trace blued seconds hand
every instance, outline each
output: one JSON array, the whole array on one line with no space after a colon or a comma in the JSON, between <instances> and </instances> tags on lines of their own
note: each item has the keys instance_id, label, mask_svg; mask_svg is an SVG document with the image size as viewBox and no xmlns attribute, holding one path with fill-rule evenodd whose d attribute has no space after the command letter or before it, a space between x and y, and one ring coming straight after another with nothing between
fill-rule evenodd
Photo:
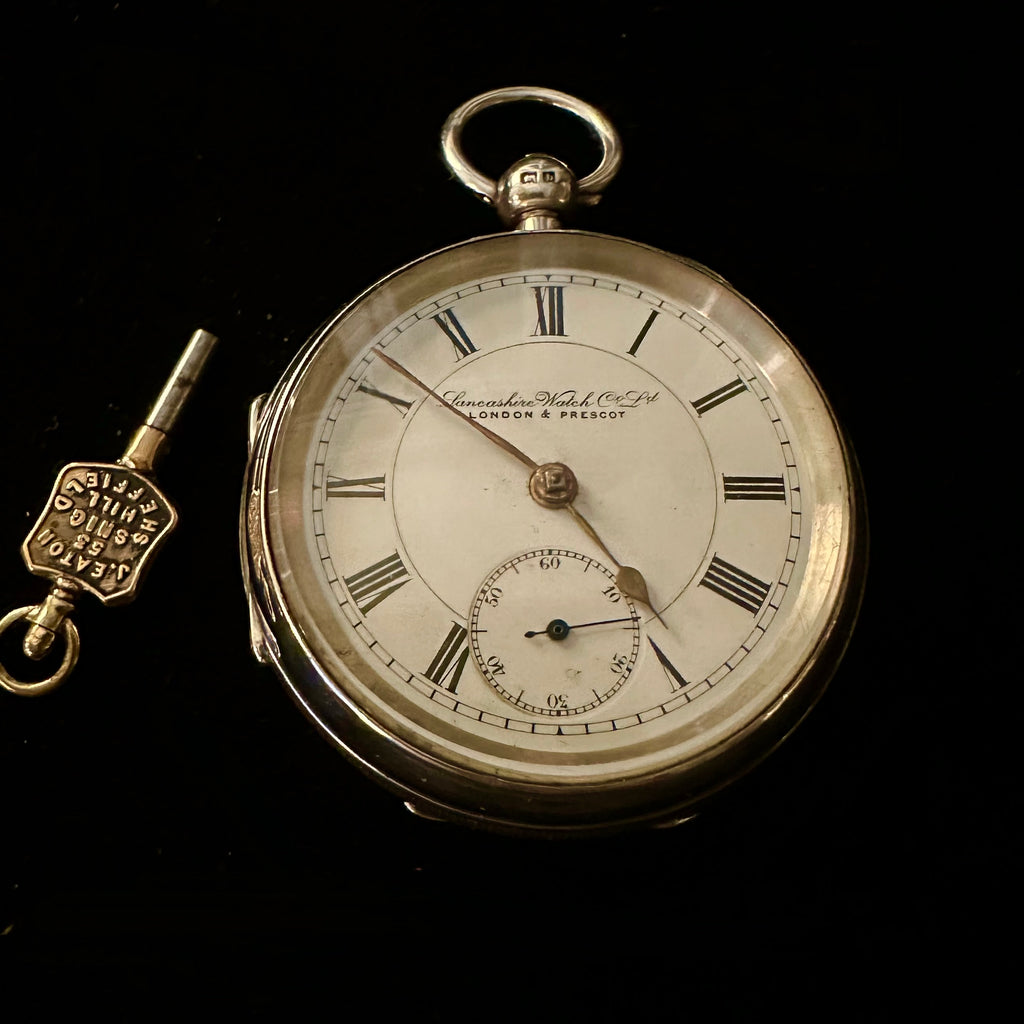
<instances>
[{"instance_id":1,"label":"blued seconds hand","mask_svg":"<svg viewBox=\"0 0 1024 1024\"><path fill-rule=\"evenodd\" d=\"M553 640L560 641L565 639L572 630L601 625L628 622L634 622L633 616L608 620L603 620L578 624L570 625L561 619L553 619L544 630L536 631L526 631L523 637L530 638L540 635L547 635Z\"/></svg>"}]
</instances>

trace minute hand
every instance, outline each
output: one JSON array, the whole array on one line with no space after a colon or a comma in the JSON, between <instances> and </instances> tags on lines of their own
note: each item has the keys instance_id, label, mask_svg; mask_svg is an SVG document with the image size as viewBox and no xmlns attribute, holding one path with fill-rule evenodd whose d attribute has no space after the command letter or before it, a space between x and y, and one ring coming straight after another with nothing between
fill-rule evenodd
<instances>
[{"instance_id":1,"label":"minute hand","mask_svg":"<svg viewBox=\"0 0 1024 1024\"><path fill-rule=\"evenodd\" d=\"M468 416L446 400L403 366L391 358L378 348L373 350L380 359L446 408L532 470L538 469L540 465L524 453L517 447L507 440Z\"/></svg>"},{"instance_id":2,"label":"minute hand","mask_svg":"<svg viewBox=\"0 0 1024 1024\"><path fill-rule=\"evenodd\" d=\"M534 472L541 468L539 464L506 439L468 416L442 397L402 365L390 357L376 346L372 351L385 363L470 426L481 433L499 447L520 461ZM611 552L585 517L574 506L570 500L560 503L559 507L565 508L577 523L617 567L616 584L620 591L631 597L639 600L648 606L663 625L663 621L651 601L646 583L639 569L621 564Z\"/></svg>"}]
</instances>

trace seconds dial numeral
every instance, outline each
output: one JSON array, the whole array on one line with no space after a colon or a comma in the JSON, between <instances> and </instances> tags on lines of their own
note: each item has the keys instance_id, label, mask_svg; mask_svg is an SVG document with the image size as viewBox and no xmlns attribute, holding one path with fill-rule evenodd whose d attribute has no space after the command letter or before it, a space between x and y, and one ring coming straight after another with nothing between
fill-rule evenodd
<instances>
[{"instance_id":1,"label":"seconds dial numeral","mask_svg":"<svg viewBox=\"0 0 1024 1024\"><path fill-rule=\"evenodd\" d=\"M344 579L345 583L361 614L365 615L380 603L412 579L397 552L382 560Z\"/></svg>"},{"instance_id":2,"label":"seconds dial numeral","mask_svg":"<svg viewBox=\"0 0 1024 1024\"><path fill-rule=\"evenodd\" d=\"M699 584L754 614L757 613L767 597L771 587L771 583L763 581L721 558L716 553Z\"/></svg>"}]
</instances>

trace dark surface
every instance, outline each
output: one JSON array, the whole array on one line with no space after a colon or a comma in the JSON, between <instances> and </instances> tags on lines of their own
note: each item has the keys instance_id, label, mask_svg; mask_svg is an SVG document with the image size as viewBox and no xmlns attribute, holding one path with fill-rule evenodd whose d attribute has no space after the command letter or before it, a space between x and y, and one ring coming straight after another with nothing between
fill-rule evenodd
<instances>
[{"instance_id":1,"label":"dark surface","mask_svg":"<svg viewBox=\"0 0 1024 1024\"><path fill-rule=\"evenodd\" d=\"M85 598L76 617L84 640L80 667L63 691L31 701L1 694L0 962L38 1008L64 996L136 1020L211 981L240 1009L299 1004L310 987L341 1009L367 990L425 1020L550 1013L591 1005L644 1018L653 1001L713 994L722 1019L748 1019L766 997L832 1019L889 1019L873 995L881 975L922 950L943 926L972 927L962 876L984 877L992 849L939 841L950 806L971 818L971 784L945 755L938 726L955 702L912 657L928 628L892 499L900 488L901 405L917 385L899 289L900 74L883 30L849 22L827 36L677 13L672 5L508 5L481 15L457 6L374 4L352 21L339 4L56 3L8 28L3 48L6 168L0 445L0 601L4 609L40 600L47 585L25 574L17 547L65 461L116 459L194 327L215 331L223 341L158 477L183 518L132 607L108 610ZM249 649L236 539L248 401L272 386L301 342L331 312L388 270L447 243L498 229L491 213L451 181L438 155L437 133L448 112L473 94L505 84L540 84L572 92L603 108L622 133L627 161L606 199L580 226L640 240L710 265L778 322L810 361L856 444L873 509L873 566L861 623L827 696L788 743L711 812L678 829L566 844L508 839L415 820L323 743ZM481 130L479 157L493 174L526 149L560 147L528 138L492 153ZM579 167L591 158L585 138L558 152Z\"/></svg>"}]
</instances>

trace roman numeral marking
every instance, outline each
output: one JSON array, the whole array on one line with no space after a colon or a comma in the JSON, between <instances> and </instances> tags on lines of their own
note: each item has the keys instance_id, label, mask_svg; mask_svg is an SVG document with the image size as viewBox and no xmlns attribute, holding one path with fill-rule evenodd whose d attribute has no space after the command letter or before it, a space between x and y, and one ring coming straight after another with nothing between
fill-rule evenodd
<instances>
[{"instance_id":1,"label":"roman numeral marking","mask_svg":"<svg viewBox=\"0 0 1024 1024\"><path fill-rule=\"evenodd\" d=\"M534 286L533 290L535 294L537 313L537 320L532 336L565 336L563 286Z\"/></svg>"},{"instance_id":2,"label":"roman numeral marking","mask_svg":"<svg viewBox=\"0 0 1024 1024\"><path fill-rule=\"evenodd\" d=\"M466 357L477 350L453 312L450 309L435 315L433 319L447 336L455 348L457 360Z\"/></svg>"},{"instance_id":3,"label":"roman numeral marking","mask_svg":"<svg viewBox=\"0 0 1024 1024\"><path fill-rule=\"evenodd\" d=\"M696 412L700 416L731 398L747 390L745 383L738 376L735 380L715 390L691 403Z\"/></svg>"},{"instance_id":4,"label":"roman numeral marking","mask_svg":"<svg viewBox=\"0 0 1024 1024\"><path fill-rule=\"evenodd\" d=\"M723 490L725 500L778 500L785 501L786 496L784 478L780 476L727 476L723 474Z\"/></svg>"},{"instance_id":5,"label":"roman numeral marking","mask_svg":"<svg viewBox=\"0 0 1024 1024\"><path fill-rule=\"evenodd\" d=\"M467 629L457 622L453 622L452 628L436 653L432 662L424 674L431 682L452 692L456 691L469 656L469 647L467 641Z\"/></svg>"},{"instance_id":6,"label":"roman numeral marking","mask_svg":"<svg viewBox=\"0 0 1024 1024\"><path fill-rule=\"evenodd\" d=\"M648 641L655 653L669 681L670 688L673 692L681 689L689 685L688 682L669 660L657 644L648 636Z\"/></svg>"},{"instance_id":7,"label":"roman numeral marking","mask_svg":"<svg viewBox=\"0 0 1024 1024\"><path fill-rule=\"evenodd\" d=\"M395 553L349 577L345 577L344 581L361 614L365 615L377 605L412 579L396 551Z\"/></svg>"},{"instance_id":8,"label":"roman numeral marking","mask_svg":"<svg viewBox=\"0 0 1024 1024\"><path fill-rule=\"evenodd\" d=\"M638 334L627 353L635 357L637 351L647 335L655 320L659 314L657 310L651 312L647 320Z\"/></svg>"},{"instance_id":9,"label":"roman numeral marking","mask_svg":"<svg viewBox=\"0 0 1024 1024\"><path fill-rule=\"evenodd\" d=\"M405 413L412 407L413 402L402 399L378 390L368 385L360 384L356 390L377 398L385 400L393 406L404 417Z\"/></svg>"},{"instance_id":10,"label":"roman numeral marking","mask_svg":"<svg viewBox=\"0 0 1024 1024\"><path fill-rule=\"evenodd\" d=\"M385 499L385 493L384 476L350 479L328 476L325 489L327 499L339 497L374 498Z\"/></svg>"},{"instance_id":11,"label":"roman numeral marking","mask_svg":"<svg viewBox=\"0 0 1024 1024\"><path fill-rule=\"evenodd\" d=\"M716 554L713 558L705 575L699 584L754 614L761 608L771 588L771 584L760 580L741 569L723 560Z\"/></svg>"}]
</instances>

